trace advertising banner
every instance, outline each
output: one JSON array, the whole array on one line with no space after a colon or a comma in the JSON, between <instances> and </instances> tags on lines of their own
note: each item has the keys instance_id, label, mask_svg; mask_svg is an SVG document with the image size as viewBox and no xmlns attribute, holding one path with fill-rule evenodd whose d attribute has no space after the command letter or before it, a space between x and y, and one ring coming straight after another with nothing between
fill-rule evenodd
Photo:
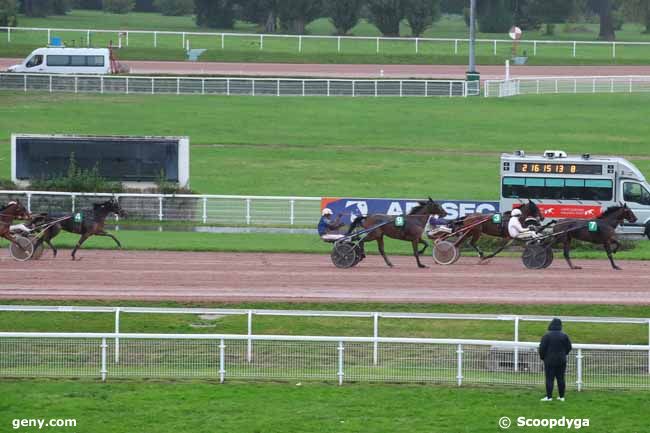
<instances>
[{"instance_id":1,"label":"advertising banner","mask_svg":"<svg viewBox=\"0 0 650 433\"><path fill-rule=\"evenodd\" d=\"M322 198L321 203L321 209L326 207L331 208L335 216L341 213L342 217L342 222L349 223L357 217L375 213L391 215L401 215L408 214L412 208L418 205L418 200L414 199L378 199L356 198ZM435 200L441 204L448 214L445 218L451 220L473 213L491 213L499 211L499 202L494 201L446 200Z\"/></svg>"}]
</instances>

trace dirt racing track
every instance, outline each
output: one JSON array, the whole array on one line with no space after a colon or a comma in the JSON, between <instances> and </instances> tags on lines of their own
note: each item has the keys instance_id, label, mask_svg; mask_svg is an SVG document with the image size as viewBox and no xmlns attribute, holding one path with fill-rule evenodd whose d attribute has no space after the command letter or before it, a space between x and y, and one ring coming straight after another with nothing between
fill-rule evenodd
<instances>
[{"instance_id":1,"label":"dirt racing track","mask_svg":"<svg viewBox=\"0 0 650 433\"><path fill-rule=\"evenodd\" d=\"M547 270L526 270L519 258L497 258L486 264L478 264L476 258L462 258L457 264L449 266L433 265L430 258L424 260L431 265L426 269L417 269L413 257L393 256L394 269L386 267L380 256L370 256L354 269L338 269L333 266L328 255L302 254L142 252L83 250L78 254L84 259L75 263L69 259L69 251L61 250L57 259L53 259L49 250L40 261L16 262L5 253L0 260L0 271L3 276L0 286L0 299L43 299L70 300L74 299L216 301L372 302L474 303L565 303L650 304L650 262L634 261L620 261L623 271L613 271L606 260L575 260L584 269L571 271L559 256Z\"/></svg>"}]
</instances>

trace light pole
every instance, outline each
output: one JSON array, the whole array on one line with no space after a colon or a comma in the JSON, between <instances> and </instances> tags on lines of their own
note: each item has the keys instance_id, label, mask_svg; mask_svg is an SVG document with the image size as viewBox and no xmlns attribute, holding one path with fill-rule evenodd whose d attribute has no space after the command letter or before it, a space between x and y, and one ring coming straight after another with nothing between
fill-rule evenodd
<instances>
[{"instance_id":1,"label":"light pole","mask_svg":"<svg viewBox=\"0 0 650 433\"><path fill-rule=\"evenodd\" d=\"M476 71L475 56L475 50L476 36L475 32L476 10L476 0L470 0L470 12L469 35L469 66L466 75L468 81L476 81L480 80L480 73Z\"/></svg>"}]
</instances>

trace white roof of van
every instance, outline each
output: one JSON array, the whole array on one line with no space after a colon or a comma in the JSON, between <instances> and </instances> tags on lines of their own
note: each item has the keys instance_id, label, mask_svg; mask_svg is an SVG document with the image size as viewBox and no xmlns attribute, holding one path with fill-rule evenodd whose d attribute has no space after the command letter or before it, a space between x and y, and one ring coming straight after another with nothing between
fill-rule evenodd
<instances>
[{"instance_id":1,"label":"white roof of van","mask_svg":"<svg viewBox=\"0 0 650 433\"><path fill-rule=\"evenodd\" d=\"M108 48L82 48L60 47L45 47L34 50L33 54L43 54L66 55L105 55L109 52Z\"/></svg>"}]
</instances>

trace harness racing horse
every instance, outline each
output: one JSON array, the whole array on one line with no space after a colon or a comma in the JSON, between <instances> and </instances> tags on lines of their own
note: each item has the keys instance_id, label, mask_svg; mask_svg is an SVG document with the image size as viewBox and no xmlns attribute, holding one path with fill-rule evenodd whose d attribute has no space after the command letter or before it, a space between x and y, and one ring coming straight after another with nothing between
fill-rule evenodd
<instances>
[{"instance_id":1,"label":"harness racing horse","mask_svg":"<svg viewBox=\"0 0 650 433\"><path fill-rule=\"evenodd\" d=\"M118 202L114 197L109 200L102 203L94 203L92 209L81 210L81 212L70 215L63 219L59 218L55 219L41 215L36 217L32 220L32 224L38 225L50 223L57 220L61 220L45 229L39 242L46 242L53 250L54 258L57 254L57 249L52 245L51 240L59 234L62 230L81 235L71 254L72 260L76 259L75 255L77 251L86 240L93 235L111 237L121 249L121 244L117 238L104 230L105 220L109 214L116 214L121 217L127 216L126 212L121 208Z\"/></svg>"},{"instance_id":2,"label":"harness racing horse","mask_svg":"<svg viewBox=\"0 0 650 433\"><path fill-rule=\"evenodd\" d=\"M471 227L464 236L471 237L470 244L477 252L481 260L486 260L495 256L508 246L512 241L508 232L508 223L511 211L507 211L502 214L501 223L493 223L493 216L496 214L490 213L486 214L480 213L470 214L458 221L455 225L455 230L459 230L463 228ZM530 200L518 208L523 213L519 218L522 225L526 224L527 220L533 218L539 221L544 221L544 216L535 203ZM486 256L477 244L482 235L485 235L502 238L506 240L496 251Z\"/></svg>"},{"instance_id":3,"label":"harness racing horse","mask_svg":"<svg viewBox=\"0 0 650 433\"><path fill-rule=\"evenodd\" d=\"M419 201L417 206L412 209L408 215L404 216L402 226L397 226L395 222L399 221L396 217L383 214L373 214L363 217L358 218L351 224L348 234L352 233L356 227L361 226L365 229L372 229L362 242L377 241L378 249L386 264L391 268L393 265L384 253L384 236L396 239L408 241L412 243L413 251L418 267L425 268L426 266L421 263L418 256L422 254L430 244L421 238L427 222L431 215L436 214L442 217L446 216L447 212L443 209L441 205L429 198L428 201ZM425 246L418 252L418 244L422 244ZM385 224L379 227L375 227L382 224Z\"/></svg>"},{"instance_id":4,"label":"harness racing horse","mask_svg":"<svg viewBox=\"0 0 650 433\"><path fill-rule=\"evenodd\" d=\"M576 219L568 219L562 220L553 226L553 233L557 233L557 239L563 243L563 248L564 256L568 264L571 269L582 269L572 264L570 257L570 248L572 239L576 239L591 243L603 245L612 266L616 270L622 269L616 265L613 259L613 255L618 251L620 244L616 238L615 231L618 225L626 220L631 223L637 222L637 218L631 209L625 204L609 207L596 219L587 221Z\"/></svg>"},{"instance_id":5,"label":"harness racing horse","mask_svg":"<svg viewBox=\"0 0 650 433\"><path fill-rule=\"evenodd\" d=\"M21 204L19 200L15 200L10 202L0 210L0 236L8 240L13 243L15 243L15 239L11 232L11 225L14 219L28 220L31 216L25 207Z\"/></svg>"}]
</instances>

